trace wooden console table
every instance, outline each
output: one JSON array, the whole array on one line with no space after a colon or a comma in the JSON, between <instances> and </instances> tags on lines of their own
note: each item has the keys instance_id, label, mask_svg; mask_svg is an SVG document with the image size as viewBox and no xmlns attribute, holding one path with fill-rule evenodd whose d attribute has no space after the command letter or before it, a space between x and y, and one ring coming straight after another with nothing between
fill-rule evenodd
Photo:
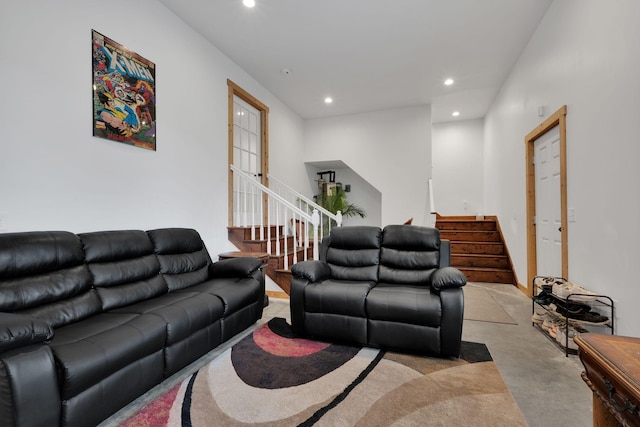
<instances>
[{"instance_id":1,"label":"wooden console table","mask_svg":"<svg viewBox=\"0 0 640 427\"><path fill-rule=\"evenodd\" d=\"M640 338L634 338L592 333L586 333L575 336L575 340L579 348L578 355L586 371L581 374L583 379L593 392L593 425L598 427L611 426L640 426Z\"/></svg>"},{"instance_id":2,"label":"wooden console table","mask_svg":"<svg viewBox=\"0 0 640 427\"><path fill-rule=\"evenodd\" d=\"M234 258L249 257L258 258L261 262L263 267L268 264L269 254L265 252L256 252L236 251L233 252L228 252L219 254L219 260Z\"/></svg>"}]
</instances>

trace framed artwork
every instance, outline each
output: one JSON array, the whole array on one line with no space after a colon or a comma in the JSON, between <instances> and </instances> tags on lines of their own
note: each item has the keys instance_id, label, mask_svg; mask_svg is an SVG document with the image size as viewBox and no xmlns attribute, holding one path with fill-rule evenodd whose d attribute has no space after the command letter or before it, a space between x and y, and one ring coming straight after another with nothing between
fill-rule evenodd
<instances>
[{"instance_id":1,"label":"framed artwork","mask_svg":"<svg viewBox=\"0 0 640 427\"><path fill-rule=\"evenodd\" d=\"M107 37L92 29L93 119L93 136L132 145L151 150L156 150L156 109L155 64Z\"/></svg>"}]
</instances>

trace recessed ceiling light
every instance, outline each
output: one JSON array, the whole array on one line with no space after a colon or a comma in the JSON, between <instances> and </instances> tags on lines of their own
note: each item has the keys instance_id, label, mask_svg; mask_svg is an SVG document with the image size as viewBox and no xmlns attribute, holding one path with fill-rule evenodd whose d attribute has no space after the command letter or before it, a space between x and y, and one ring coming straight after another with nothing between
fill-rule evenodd
<instances>
[{"instance_id":1,"label":"recessed ceiling light","mask_svg":"<svg viewBox=\"0 0 640 427\"><path fill-rule=\"evenodd\" d=\"M334 100L330 97L326 97L324 100L325 103L327 104L331 104L333 101Z\"/></svg>"},{"instance_id":2,"label":"recessed ceiling light","mask_svg":"<svg viewBox=\"0 0 640 427\"><path fill-rule=\"evenodd\" d=\"M452 116L456 117L460 115L460 112L458 111L454 111L452 114Z\"/></svg>"},{"instance_id":3,"label":"recessed ceiling light","mask_svg":"<svg viewBox=\"0 0 640 427\"><path fill-rule=\"evenodd\" d=\"M252 8L256 5L255 0L243 0L243 3L246 7L251 8Z\"/></svg>"},{"instance_id":4,"label":"recessed ceiling light","mask_svg":"<svg viewBox=\"0 0 640 427\"><path fill-rule=\"evenodd\" d=\"M451 78L447 78L444 82L444 85L449 86L453 84L454 82L455 81Z\"/></svg>"}]
</instances>

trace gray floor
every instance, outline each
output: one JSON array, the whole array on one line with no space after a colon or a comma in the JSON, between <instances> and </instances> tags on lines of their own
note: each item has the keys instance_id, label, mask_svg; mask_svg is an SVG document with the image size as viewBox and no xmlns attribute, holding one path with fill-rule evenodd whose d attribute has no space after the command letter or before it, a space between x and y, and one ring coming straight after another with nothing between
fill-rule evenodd
<instances>
[{"instance_id":1,"label":"gray floor","mask_svg":"<svg viewBox=\"0 0 640 427\"><path fill-rule=\"evenodd\" d=\"M592 393L580 376L583 369L578 357L574 355L566 357L563 351L531 324L531 300L520 291L513 286L500 284L482 284L493 297L518 324L512 325L473 321L465 321L463 328L463 340L486 343L498 367L502 376L531 427L574 426L592 426Z\"/></svg>"},{"instance_id":2,"label":"gray floor","mask_svg":"<svg viewBox=\"0 0 640 427\"><path fill-rule=\"evenodd\" d=\"M577 356L565 357L564 353L531 324L531 300L513 286L501 284L481 284L517 323L518 325L465 320L463 331L463 340L485 343L492 355L504 380L531 427L549 427L560 426L567 427L592 425L592 394L581 378L582 366ZM248 330L184 369L100 425L102 427L114 427L135 413L138 408L154 399L187 375L196 370L248 334ZM273 317L283 317L289 319L289 300L271 299L263 317L256 326Z\"/></svg>"}]
</instances>

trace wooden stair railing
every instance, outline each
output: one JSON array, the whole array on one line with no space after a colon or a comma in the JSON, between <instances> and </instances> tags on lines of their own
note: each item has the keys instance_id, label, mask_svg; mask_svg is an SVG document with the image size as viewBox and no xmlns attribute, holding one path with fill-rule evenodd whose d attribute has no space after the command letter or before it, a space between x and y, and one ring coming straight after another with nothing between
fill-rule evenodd
<instances>
[{"instance_id":1,"label":"wooden stair railing","mask_svg":"<svg viewBox=\"0 0 640 427\"><path fill-rule=\"evenodd\" d=\"M444 216L436 215L436 226L440 231L441 238L451 241L451 266L456 267L466 275L468 281L479 282L517 284L509 254L501 232L497 217L489 216L479 220L474 216Z\"/></svg>"}]
</instances>

